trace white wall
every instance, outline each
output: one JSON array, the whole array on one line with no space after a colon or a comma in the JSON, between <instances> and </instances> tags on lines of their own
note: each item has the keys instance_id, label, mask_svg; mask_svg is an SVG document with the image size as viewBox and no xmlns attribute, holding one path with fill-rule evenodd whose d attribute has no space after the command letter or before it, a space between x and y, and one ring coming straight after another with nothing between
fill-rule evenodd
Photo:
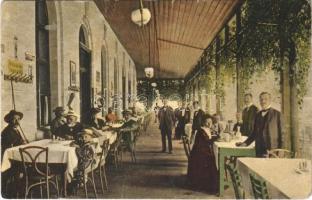
<instances>
[{"instance_id":1,"label":"white wall","mask_svg":"<svg viewBox=\"0 0 312 200\"><path fill-rule=\"evenodd\" d=\"M109 73L108 78L108 90L107 94L110 94L111 83L114 83L114 58L117 58L119 75L118 78L118 93L122 94L122 75L123 53L125 56L125 69L128 73L129 67L131 74L132 94L136 94L136 71L134 63L132 59L119 41L117 37L93 1L48 1L47 5L50 24L55 24L55 28L49 31L50 55L51 89L51 99L52 109L57 106L66 106L69 96L71 92L68 88L70 84L69 73L69 61L75 61L77 68L77 72L76 76L78 81L77 85L79 86L79 67L79 31L82 24L86 27L88 33L89 47L92 53L92 87L97 93L101 94L101 85L97 85L95 79L97 71L101 73L101 51L103 46L106 51L106 65ZM35 1L7 1L2 4L1 11L2 17L1 34L2 38L1 43L4 47L4 53L1 54L2 61L2 75L1 80L3 83L1 87L1 98L2 102L1 111L1 119L12 108L11 101L11 91L10 82L3 80L3 72L5 68L5 62L12 57L14 52L13 37L17 35L18 41L18 60L24 63L24 72L30 64L33 68L33 74L36 75L36 65L35 61L30 62L24 59L24 54L26 51L35 55ZM17 109L25 114L22 124L24 130L30 140L35 139L37 130L36 97L36 83L34 79L32 84L18 83L14 83ZM72 106L77 113L80 113L80 103L79 92L76 92L75 98ZM106 38L104 32L104 24L106 28ZM2 123L1 128L6 125Z\"/></svg>"},{"instance_id":2,"label":"white wall","mask_svg":"<svg viewBox=\"0 0 312 200\"><path fill-rule=\"evenodd\" d=\"M28 66L32 66L32 75L36 74L35 60L31 61L25 61L25 52L29 52L30 54L35 55L35 5L34 1L16 2L10 2L6 1L1 4L1 43L2 47L1 52L1 129L7 125L3 120L3 118L12 108L12 97L10 81L4 80L4 74L7 74L7 63L8 59L13 59L23 63L23 69L24 73L28 74ZM36 127L36 103L35 99L36 95L36 77L34 77L32 83L17 83L13 82L15 99L16 109L24 113L24 117L21 123L21 125L27 137L31 140L35 139ZM14 58L14 37L17 36L17 59Z\"/></svg>"}]
</instances>

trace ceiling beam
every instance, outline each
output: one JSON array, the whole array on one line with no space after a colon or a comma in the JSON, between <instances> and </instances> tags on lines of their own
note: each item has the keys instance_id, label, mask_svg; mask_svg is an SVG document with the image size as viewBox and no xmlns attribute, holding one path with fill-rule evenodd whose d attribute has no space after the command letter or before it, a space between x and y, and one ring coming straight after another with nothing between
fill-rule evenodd
<instances>
[{"instance_id":1,"label":"ceiling beam","mask_svg":"<svg viewBox=\"0 0 312 200\"><path fill-rule=\"evenodd\" d=\"M178 45L187 47L200 50L206 50L203 48L190 45L177 42L173 41L160 38L157 38L157 40L169 43Z\"/></svg>"}]
</instances>

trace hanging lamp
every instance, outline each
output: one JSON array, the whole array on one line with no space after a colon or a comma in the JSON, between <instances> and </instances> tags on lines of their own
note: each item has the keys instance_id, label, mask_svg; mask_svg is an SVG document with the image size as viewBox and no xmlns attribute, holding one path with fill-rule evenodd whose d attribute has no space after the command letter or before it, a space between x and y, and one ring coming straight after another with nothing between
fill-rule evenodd
<instances>
[{"instance_id":1,"label":"hanging lamp","mask_svg":"<svg viewBox=\"0 0 312 200\"><path fill-rule=\"evenodd\" d=\"M143 4L142 0L140 0L140 8L136 10L132 11L131 16L131 20L136 24L141 27L142 26L146 25L150 20L151 18L151 14L148 8L143 8Z\"/></svg>"}]
</instances>

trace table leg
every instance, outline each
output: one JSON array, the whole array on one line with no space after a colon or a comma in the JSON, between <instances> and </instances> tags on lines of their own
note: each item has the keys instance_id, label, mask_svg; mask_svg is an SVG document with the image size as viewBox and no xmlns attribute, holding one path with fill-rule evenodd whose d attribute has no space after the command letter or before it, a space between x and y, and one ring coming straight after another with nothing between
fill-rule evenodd
<instances>
[{"instance_id":1,"label":"table leg","mask_svg":"<svg viewBox=\"0 0 312 200\"><path fill-rule=\"evenodd\" d=\"M63 193L64 197L67 197L67 176L66 172L64 172L63 177Z\"/></svg>"}]
</instances>

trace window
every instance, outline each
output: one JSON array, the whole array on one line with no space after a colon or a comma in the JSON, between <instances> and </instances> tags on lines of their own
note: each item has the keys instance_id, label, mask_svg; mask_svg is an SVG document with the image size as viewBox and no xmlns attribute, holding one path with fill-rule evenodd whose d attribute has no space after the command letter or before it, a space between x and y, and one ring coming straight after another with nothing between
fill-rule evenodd
<instances>
[{"instance_id":1,"label":"window","mask_svg":"<svg viewBox=\"0 0 312 200\"><path fill-rule=\"evenodd\" d=\"M37 0L36 3L36 62L36 75L37 97L37 123L39 127L42 127L48 125L50 121L51 112L50 95L50 81L49 48L49 35L48 30L45 29L45 25L48 25L48 16L46 2L45 0Z\"/></svg>"}]
</instances>

